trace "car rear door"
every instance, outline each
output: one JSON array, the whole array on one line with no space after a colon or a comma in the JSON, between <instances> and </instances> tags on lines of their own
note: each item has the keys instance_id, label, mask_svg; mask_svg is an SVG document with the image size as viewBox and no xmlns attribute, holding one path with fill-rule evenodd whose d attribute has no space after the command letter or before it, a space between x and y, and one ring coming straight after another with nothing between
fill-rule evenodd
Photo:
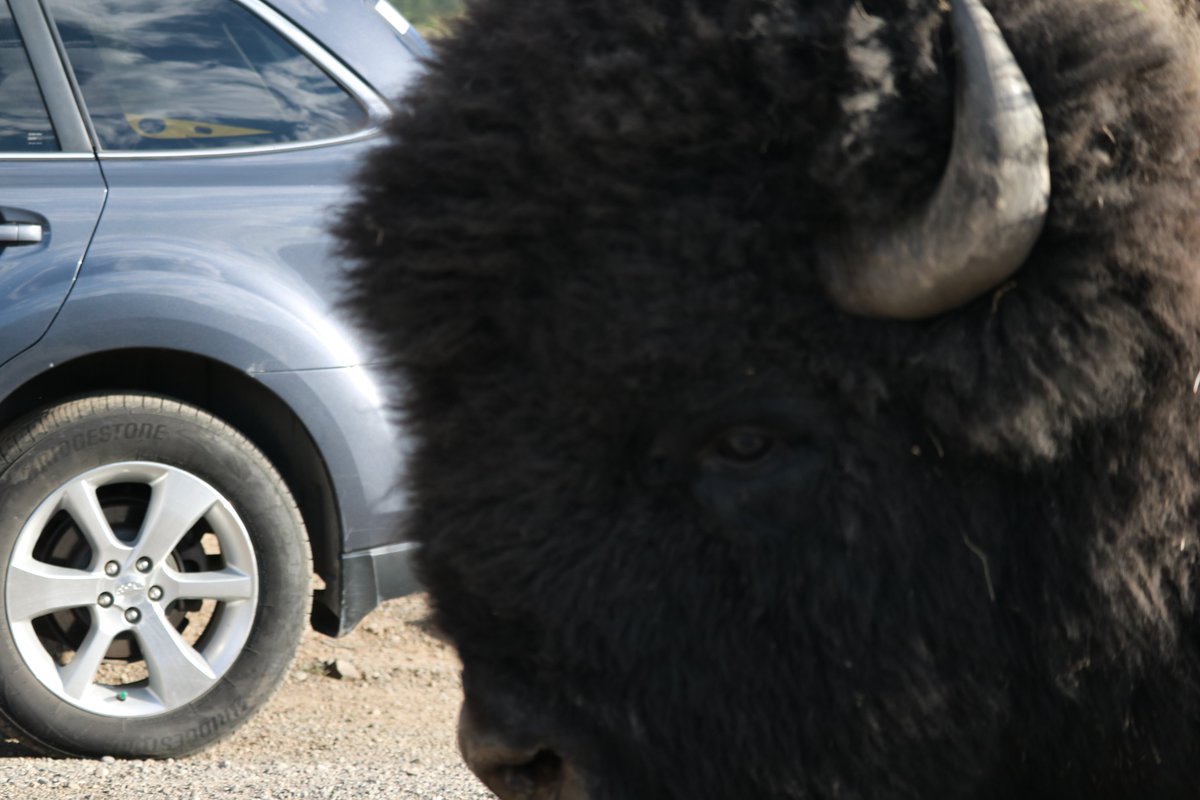
<instances>
[{"instance_id":1,"label":"car rear door","mask_svg":"<svg viewBox=\"0 0 1200 800\"><path fill-rule=\"evenodd\" d=\"M45 332L67 296L100 217L106 193L104 180L45 20L35 0L0 0L0 364L35 343Z\"/></svg>"}]
</instances>

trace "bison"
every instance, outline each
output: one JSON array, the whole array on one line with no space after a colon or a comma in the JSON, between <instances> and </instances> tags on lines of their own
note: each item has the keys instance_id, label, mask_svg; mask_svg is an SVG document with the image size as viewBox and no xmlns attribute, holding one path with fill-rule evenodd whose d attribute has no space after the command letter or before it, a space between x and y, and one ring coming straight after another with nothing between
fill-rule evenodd
<instances>
[{"instance_id":1,"label":"bison","mask_svg":"<svg viewBox=\"0 0 1200 800\"><path fill-rule=\"evenodd\" d=\"M504 800L794 800L798 798L1163 798L1200 796L1200 398L1200 203L1200 26L1190 2L1168 0L474 0L370 161L342 229L354 266L348 303L396 365L396 406L414 439L411 529L437 620L462 656L465 697L458 738L468 765Z\"/></svg>"}]
</instances>

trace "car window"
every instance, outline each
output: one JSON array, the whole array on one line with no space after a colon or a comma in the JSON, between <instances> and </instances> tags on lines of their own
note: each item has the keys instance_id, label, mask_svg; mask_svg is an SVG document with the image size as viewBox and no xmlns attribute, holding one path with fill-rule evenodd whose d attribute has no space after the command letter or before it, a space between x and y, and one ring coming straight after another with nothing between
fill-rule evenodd
<instances>
[{"instance_id":1,"label":"car window","mask_svg":"<svg viewBox=\"0 0 1200 800\"><path fill-rule=\"evenodd\" d=\"M307 56L251 12L231 0L50 0L49 4L103 150L166 150L237 147L317 140L351 133L367 125L367 115L361 105Z\"/></svg>"},{"instance_id":2,"label":"car window","mask_svg":"<svg viewBox=\"0 0 1200 800\"><path fill-rule=\"evenodd\" d=\"M0 152L54 152L60 150L21 38L12 18L11 11L6 0L0 0Z\"/></svg>"}]
</instances>

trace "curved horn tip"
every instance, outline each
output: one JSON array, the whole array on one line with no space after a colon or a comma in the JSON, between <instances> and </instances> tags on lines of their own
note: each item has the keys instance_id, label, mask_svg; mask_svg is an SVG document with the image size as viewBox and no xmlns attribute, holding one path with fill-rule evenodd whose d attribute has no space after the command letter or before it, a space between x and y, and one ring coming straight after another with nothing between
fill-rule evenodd
<instances>
[{"instance_id":1,"label":"curved horn tip","mask_svg":"<svg viewBox=\"0 0 1200 800\"><path fill-rule=\"evenodd\" d=\"M1049 149L1041 113L1032 91L993 17L979 0L952 0L952 22L958 55L958 77L953 144L941 183L919 214L885 231L847 235L826 266L826 286L835 303L848 314L910 321L933 316L963 305L1005 281L1022 265L1038 240L1050 204Z\"/></svg>"}]
</instances>

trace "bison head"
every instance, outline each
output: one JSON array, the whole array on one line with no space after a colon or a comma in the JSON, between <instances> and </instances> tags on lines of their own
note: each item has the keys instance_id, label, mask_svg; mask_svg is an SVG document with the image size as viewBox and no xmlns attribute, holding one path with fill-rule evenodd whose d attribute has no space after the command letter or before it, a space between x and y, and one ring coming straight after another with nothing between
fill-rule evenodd
<instances>
[{"instance_id":1,"label":"bison head","mask_svg":"<svg viewBox=\"0 0 1200 800\"><path fill-rule=\"evenodd\" d=\"M504 799L977 797L1176 790L1197 738L1181 722L1197 711L1194 641L1181 646L1193 605L1197 455L1187 436L1200 310L1193 271L1198 70L1189 43L1193 24L1167 0L988 0L996 21L976 0L881 2L477 0L393 125L391 143L374 156L344 230L357 267L353 302L405 378L398 404L418 444L411 478L422 578L465 667L460 747L479 776Z\"/></svg>"}]
</instances>

